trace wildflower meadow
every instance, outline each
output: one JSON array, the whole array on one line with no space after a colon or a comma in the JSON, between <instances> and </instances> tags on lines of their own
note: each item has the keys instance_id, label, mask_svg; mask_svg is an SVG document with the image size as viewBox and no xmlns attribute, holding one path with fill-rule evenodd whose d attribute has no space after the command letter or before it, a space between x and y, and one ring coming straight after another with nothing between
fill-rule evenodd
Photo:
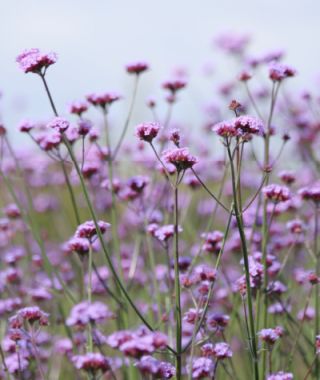
<instances>
[{"instance_id":1,"label":"wildflower meadow","mask_svg":"<svg viewBox=\"0 0 320 380\"><path fill-rule=\"evenodd\" d=\"M58 109L50 75L61 62L58 53L32 48L16 53L16 73L38 83L47 102L47 119L40 121L25 118L16 126L0 124L0 309L1 321L0 378L7 380L83 380L223 379L242 380L303 380L320 379L320 247L319 243L320 203L320 97L306 86L300 89L292 85L299 73L279 49L256 56L248 53L249 38L240 34L223 34L215 39L215 48L223 54L223 60L236 66L238 74L218 88L201 111L201 118L192 132L177 119L175 111L177 105L187 113L183 98L192 86L186 72L177 70L165 80L158 80L161 97L148 97L142 104L137 97L156 62L136 61L123 65L123 76L130 77L131 89L126 93L110 91L96 92L92 89L62 109ZM111 115L124 98L129 99L127 110L115 121ZM132 113L139 108L147 110L148 117L133 124ZM14 140L18 133L26 143L24 148Z\"/></svg>"}]
</instances>

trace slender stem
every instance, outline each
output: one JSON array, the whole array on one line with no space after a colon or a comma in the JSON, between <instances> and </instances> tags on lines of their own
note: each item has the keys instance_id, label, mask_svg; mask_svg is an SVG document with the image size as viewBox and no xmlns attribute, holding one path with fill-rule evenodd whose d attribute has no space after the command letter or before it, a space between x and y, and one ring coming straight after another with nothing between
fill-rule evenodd
<instances>
[{"instance_id":1,"label":"slender stem","mask_svg":"<svg viewBox=\"0 0 320 380\"><path fill-rule=\"evenodd\" d=\"M53 101L52 95L51 94L44 74L40 74L40 77L44 85L49 101L54 114L57 118L58 114L57 110Z\"/></svg>"},{"instance_id":2,"label":"slender stem","mask_svg":"<svg viewBox=\"0 0 320 380\"><path fill-rule=\"evenodd\" d=\"M318 354L317 356L316 354L306 374L303 379L303 380L307 380L312 371L315 361L316 362Z\"/></svg>"},{"instance_id":3,"label":"slender stem","mask_svg":"<svg viewBox=\"0 0 320 380\"><path fill-rule=\"evenodd\" d=\"M123 275L122 262L121 258L119 237L118 230L118 220L116 206L116 200L113 185L113 166L111 146L110 138L108 121L107 114L107 110L103 110L103 118L106 135L106 140L109 154L109 158L107 160L109 180L111 196L111 223L113 247L116 254L119 269L120 277L123 281L124 276Z\"/></svg>"},{"instance_id":4,"label":"slender stem","mask_svg":"<svg viewBox=\"0 0 320 380\"><path fill-rule=\"evenodd\" d=\"M223 209L229 213L229 209L212 193L201 179L198 174L197 174L193 168L191 168L191 170L201 185L208 193Z\"/></svg>"},{"instance_id":5,"label":"slender stem","mask_svg":"<svg viewBox=\"0 0 320 380\"><path fill-rule=\"evenodd\" d=\"M267 201L267 199L264 199L263 206L262 243L262 263L264 267L263 285L264 293L264 297L262 297L262 319L263 327L267 329L268 323L268 295L266 290L268 285L267 257L268 228ZM264 156L264 166L265 168L269 166L270 154L270 145L271 125L277 97L280 86L280 81L279 83L273 82L271 96L270 109L266 127L265 137ZM265 344L263 344L262 355L262 378L266 377L265 376L267 360L266 353L267 353ZM265 184L268 185L268 177Z\"/></svg>"},{"instance_id":6,"label":"slender stem","mask_svg":"<svg viewBox=\"0 0 320 380\"><path fill-rule=\"evenodd\" d=\"M272 372L272 348L271 346L268 350L268 354L269 368L269 374L273 373Z\"/></svg>"},{"instance_id":7,"label":"slender stem","mask_svg":"<svg viewBox=\"0 0 320 380\"><path fill-rule=\"evenodd\" d=\"M253 364L254 372L254 376L255 380L259 380L258 362L258 358L256 338L254 320L252 298L253 300L250 281L249 265L247 245L241 217L239 208L238 204L236 184L236 178L234 166L229 142L227 140L227 149L230 162L232 181L233 194L235 215L240 236L245 270L246 285L248 309L248 315L250 332L249 341L252 353Z\"/></svg>"},{"instance_id":8,"label":"slender stem","mask_svg":"<svg viewBox=\"0 0 320 380\"><path fill-rule=\"evenodd\" d=\"M31 341L34 351L34 356L37 363L41 379L44 380L46 378L42 367L40 358L38 349L36 345L36 339L33 327L31 327Z\"/></svg>"},{"instance_id":9,"label":"slender stem","mask_svg":"<svg viewBox=\"0 0 320 380\"><path fill-rule=\"evenodd\" d=\"M255 111L260 119L263 119L261 112L260 113L259 109L249 88L248 82L246 81L244 81L245 86L247 94L252 105Z\"/></svg>"},{"instance_id":10,"label":"slender stem","mask_svg":"<svg viewBox=\"0 0 320 380\"><path fill-rule=\"evenodd\" d=\"M86 187L84 179L77 161L74 154L71 146L69 142L63 133L63 141L65 145L76 170L77 174L79 178L82 191L97 232L97 235L101 245L102 250L106 259L112 274L115 279L116 283L119 288L123 293L125 297L134 311L139 318L151 332L155 330L153 328L145 318L133 301L119 277L114 266L100 229L98 223L98 221L91 202L88 191ZM43 83L44 81L46 91L51 103L52 99L49 89L44 78L43 79ZM176 351L168 345L167 349L176 355ZM52 108L55 110L55 107Z\"/></svg>"},{"instance_id":11,"label":"slender stem","mask_svg":"<svg viewBox=\"0 0 320 380\"><path fill-rule=\"evenodd\" d=\"M152 142L150 142L150 145L157 159L160 163L162 166L164 170L165 175L168 181L171 185L172 186L173 186L172 183L170 179L170 175L165 165L159 155L154 146Z\"/></svg>"},{"instance_id":12,"label":"slender stem","mask_svg":"<svg viewBox=\"0 0 320 380\"><path fill-rule=\"evenodd\" d=\"M223 240L221 248L219 252L215 267L216 272L217 271L219 267L223 252L230 228L232 217L233 203L230 210L230 211L226 229ZM202 314L200 319L198 325L195 330L197 335L199 331L203 322L205 319L207 313L211 298L215 282L214 280L211 285L208 293L206 302L204 306ZM187 351L190 346L192 343L192 339L190 339L188 343L184 346L183 351L183 352Z\"/></svg>"},{"instance_id":13,"label":"slender stem","mask_svg":"<svg viewBox=\"0 0 320 380\"><path fill-rule=\"evenodd\" d=\"M120 137L112 155L112 160L114 161L119 151L127 131L131 118L135 101L137 92L139 79L139 75L136 75L135 80L133 91L133 96L132 94L131 102L126 120Z\"/></svg>"},{"instance_id":14,"label":"slender stem","mask_svg":"<svg viewBox=\"0 0 320 380\"><path fill-rule=\"evenodd\" d=\"M182 321L181 310L180 287L179 262L179 235L178 231L179 221L178 198L178 185L176 185L174 192L174 229L175 233L174 240L174 258L175 288L175 308L176 330L176 353L177 351L176 360L176 376L177 380L180 380L182 375L182 356L181 358L182 350Z\"/></svg>"},{"instance_id":15,"label":"slender stem","mask_svg":"<svg viewBox=\"0 0 320 380\"><path fill-rule=\"evenodd\" d=\"M79 225L81 222L79 213L75 196L67 171L65 164L65 161L61 158L60 160L65 180L67 186L71 201L75 216L77 225Z\"/></svg>"},{"instance_id":16,"label":"slender stem","mask_svg":"<svg viewBox=\"0 0 320 380\"><path fill-rule=\"evenodd\" d=\"M92 302L92 261L93 263L92 246L90 242L89 246L88 261L88 278L87 291L88 303L91 304ZM93 344L92 327L91 323L89 320L88 329L88 343L87 352L93 352Z\"/></svg>"},{"instance_id":17,"label":"slender stem","mask_svg":"<svg viewBox=\"0 0 320 380\"><path fill-rule=\"evenodd\" d=\"M318 241L319 219L319 208L318 203L316 203L314 219L314 252L316 259L316 274L318 279L320 275L320 255L318 247ZM317 336L319 334L320 322L320 312L319 291L320 287L318 282L315 286L315 317L314 336ZM319 358L316 354L315 361L315 378L319 379L320 373L320 367Z\"/></svg>"}]
</instances>

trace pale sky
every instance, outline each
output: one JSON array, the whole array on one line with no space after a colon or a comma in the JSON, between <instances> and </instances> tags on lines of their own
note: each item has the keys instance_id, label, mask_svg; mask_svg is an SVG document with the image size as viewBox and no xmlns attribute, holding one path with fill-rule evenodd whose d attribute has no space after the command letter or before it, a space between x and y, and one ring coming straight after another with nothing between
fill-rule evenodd
<instances>
[{"instance_id":1,"label":"pale sky","mask_svg":"<svg viewBox=\"0 0 320 380\"><path fill-rule=\"evenodd\" d=\"M64 113L68 102L93 91L114 90L127 94L131 83L123 68L127 62L139 59L149 61L152 69L143 79L139 98L141 102L158 87L160 83L170 75L172 68L178 65L187 67L192 79L188 90L199 103L206 98L200 98L210 87L202 88L202 83L196 79L205 63L210 61L220 67L216 52L212 47L212 38L223 31L230 31L250 33L253 37L252 52L261 52L283 48L287 53L285 61L299 70L298 84L311 86L320 73L319 28L319 18L320 2L313 0L234 0L157 0L0 0L0 41L1 49L0 72L0 89L4 96L0 104L2 117L8 128L14 130L19 120L26 117L37 119L50 116L50 111L39 80L33 75L20 73L14 59L24 48L37 47L58 52L59 62L48 70L48 79L59 109Z\"/></svg>"}]
</instances>

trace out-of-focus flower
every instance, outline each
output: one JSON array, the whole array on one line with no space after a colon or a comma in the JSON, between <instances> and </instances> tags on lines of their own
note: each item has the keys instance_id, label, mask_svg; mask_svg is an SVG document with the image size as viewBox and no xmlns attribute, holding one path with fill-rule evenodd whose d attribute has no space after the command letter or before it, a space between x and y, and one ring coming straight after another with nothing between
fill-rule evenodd
<instances>
[{"instance_id":1,"label":"out-of-focus flower","mask_svg":"<svg viewBox=\"0 0 320 380\"><path fill-rule=\"evenodd\" d=\"M158 123L151 122L149 123L143 123L138 125L135 130L135 134L140 140L148 142L152 142L154 138L158 135L160 128L161 130L161 125Z\"/></svg>"},{"instance_id":2,"label":"out-of-focus flower","mask_svg":"<svg viewBox=\"0 0 320 380\"><path fill-rule=\"evenodd\" d=\"M276 373L270 374L267 378L267 380L293 380L293 374L288 372L281 371Z\"/></svg>"},{"instance_id":3,"label":"out-of-focus flower","mask_svg":"<svg viewBox=\"0 0 320 380\"><path fill-rule=\"evenodd\" d=\"M105 93L98 93L88 94L86 98L88 102L94 106L99 106L103 108L121 99L121 95L115 92L107 92Z\"/></svg>"},{"instance_id":4,"label":"out-of-focus flower","mask_svg":"<svg viewBox=\"0 0 320 380\"><path fill-rule=\"evenodd\" d=\"M262 189L263 192L266 198L274 202L284 202L290 199L291 197L290 190L285 186L283 186L275 184L270 184Z\"/></svg>"},{"instance_id":5,"label":"out-of-focus flower","mask_svg":"<svg viewBox=\"0 0 320 380\"><path fill-rule=\"evenodd\" d=\"M113 318L113 313L109 311L108 307L104 303L97 301L91 303L87 301L84 301L78 304L77 304L72 308L69 316L66 321L67 326L74 326L83 327L90 323L101 323L108 319Z\"/></svg>"},{"instance_id":6,"label":"out-of-focus flower","mask_svg":"<svg viewBox=\"0 0 320 380\"><path fill-rule=\"evenodd\" d=\"M138 75L145 71L147 71L149 68L149 64L145 62L141 61L137 61L139 62L133 62L126 65L126 71L130 74L134 74Z\"/></svg>"},{"instance_id":7,"label":"out-of-focus flower","mask_svg":"<svg viewBox=\"0 0 320 380\"><path fill-rule=\"evenodd\" d=\"M89 352L84 355L80 355L72 357L72 360L76 368L87 372L92 374L96 374L100 371L103 373L107 371L111 368L110 360L106 357L99 353L98 353Z\"/></svg>"},{"instance_id":8,"label":"out-of-focus flower","mask_svg":"<svg viewBox=\"0 0 320 380\"><path fill-rule=\"evenodd\" d=\"M77 231L76 229L75 237L83 238L92 239L97 233L96 227L94 221L87 221L82 224L78 226ZM105 233L110 226L110 224L106 222L102 221L98 221L97 223L101 233Z\"/></svg>"},{"instance_id":9,"label":"out-of-focus flower","mask_svg":"<svg viewBox=\"0 0 320 380\"><path fill-rule=\"evenodd\" d=\"M57 61L57 54L52 52L46 53L41 52L38 48L35 48L24 50L21 54L17 56L16 60L21 70L26 73L30 72L35 73L39 73L37 74L43 73L43 69L46 70L49 66L53 64Z\"/></svg>"},{"instance_id":10,"label":"out-of-focus flower","mask_svg":"<svg viewBox=\"0 0 320 380\"><path fill-rule=\"evenodd\" d=\"M269 76L272 81L279 82L289 77L292 77L296 75L296 70L293 68L287 65L282 64L277 62L274 62L270 64L269 69Z\"/></svg>"},{"instance_id":11,"label":"out-of-focus flower","mask_svg":"<svg viewBox=\"0 0 320 380\"><path fill-rule=\"evenodd\" d=\"M188 148L178 148L170 150L164 152L163 157L165 161L166 162L174 165L176 168L178 172L191 168L198 162L198 159L194 156L191 155Z\"/></svg>"},{"instance_id":12,"label":"out-of-focus flower","mask_svg":"<svg viewBox=\"0 0 320 380\"><path fill-rule=\"evenodd\" d=\"M137 368L142 372L140 373L152 375L156 378L167 379L168 379L175 375L175 368L171 363L160 361L156 359L151 356L147 355L148 356L143 356L136 364Z\"/></svg>"},{"instance_id":13,"label":"out-of-focus flower","mask_svg":"<svg viewBox=\"0 0 320 380\"><path fill-rule=\"evenodd\" d=\"M54 119L50 121L47 125L47 127L55 130L61 133L65 132L68 128L69 128L70 124L65 118L59 117L55 117Z\"/></svg>"}]
</instances>

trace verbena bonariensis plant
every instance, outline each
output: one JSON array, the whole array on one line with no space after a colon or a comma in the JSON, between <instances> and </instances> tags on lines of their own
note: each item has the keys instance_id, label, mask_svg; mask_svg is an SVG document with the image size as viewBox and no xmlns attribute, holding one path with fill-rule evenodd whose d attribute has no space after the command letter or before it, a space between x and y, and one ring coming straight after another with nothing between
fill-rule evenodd
<instances>
[{"instance_id":1,"label":"verbena bonariensis plant","mask_svg":"<svg viewBox=\"0 0 320 380\"><path fill-rule=\"evenodd\" d=\"M319 285L320 263L318 242L320 191L320 159L318 155L320 122L319 100L309 92L298 94L286 91L286 82L297 73L294 69L282 63L283 52L273 52L260 57L250 57L247 51L248 37L225 35L217 40L218 46L240 66L240 74L218 88L219 98L204 110L204 128L193 135L185 128L176 128L173 111L187 84L187 76L180 72L162 85L168 110L162 118L157 102L151 97L147 102L151 118L134 127L131 122L140 80L150 66L144 62L135 62L126 66L127 73L133 77L133 89L128 111L122 128L114 128L109 116L121 95L115 92L93 93L69 105L69 116L60 115L47 81L47 69L57 61L57 54L31 49L19 54L17 61L22 70L41 80L52 111L45 124L25 119L19 126L21 132L28 135L39 149L26 151L11 143L5 125L0 126L0 167L2 216L0 222L1 273L1 379L202 379L252 379L256 380L319 379L320 323ZM98 122L87 116L91 108L97 111Z\"/></svg>"}]
</instances>

